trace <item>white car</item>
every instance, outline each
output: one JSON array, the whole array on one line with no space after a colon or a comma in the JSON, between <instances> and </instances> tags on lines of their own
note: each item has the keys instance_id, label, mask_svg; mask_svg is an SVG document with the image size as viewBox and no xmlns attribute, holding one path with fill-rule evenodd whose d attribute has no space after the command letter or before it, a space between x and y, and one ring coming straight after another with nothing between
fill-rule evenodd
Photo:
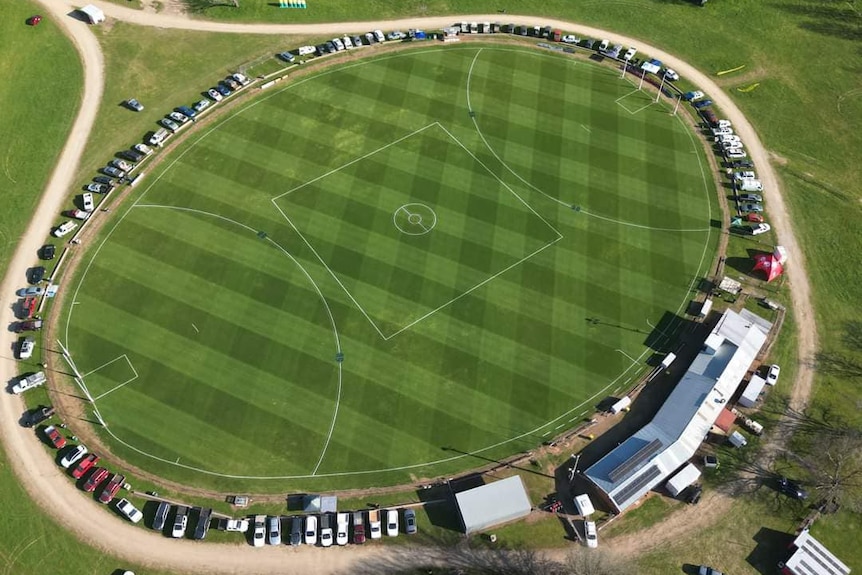
<instances>
[{"instance_id":1,"label":"white car","mask_svg":"<svg viewBox=\"0 0 862 575\"><path fill-rule=\"evenodd\" d=\"M746 153L743 149L739 148L733 148L726 151L726 157L730 159L742 159L747 157Z\"/></svg>"},{"instance_id":2,"label":"white car","mask_svg":"<svg viewBox=\"0 0 862 575\"><path fill-rule=\"evenodd\" d=\"M133 149L147 156L152 155L153 151L150 147L142 143L138 143L133 146ZM209 105L209 100L204 100Z\"/></svg>"},{"instance_id":3,"label":"white car","mask_svg":"<svg viewBox=\"0 0 862 575\"><path fill-rule=\"evenodd\" d=\"M767 384L772 386L776 385L780 374L780 365L774 364L769 367L767 374L766 381Z\"/></svg>"},{"instance_id":4,"label":"white car","mask_svg":"<svg viewBox=\"0 0 862 575\"><path fill-rule=\"evenodd\" d=\"M368 514L369 526L369 533L371 539L380 539L382 536L381 524L380 519L380 511L376 510L370 510Z\"/></svg>"},{"instance_id":5,"label":"white car","mask_svg":"<svg viewBox=\"0 0 862 575\"><path fill-rule=\"evenodd\" d=\"M317 517L313 515L310 515L305 518L305 524L304 539L306 545L314 546L317 542Z\"/></svg>"},{"instance_id":6,"label":"white car","mask_svg":"<svg viewBox=\"0 0 862 575\"><path fill-rule=\"evenodd\" d=\"M394 509L390 509L385 511L386 519L386 532L387 536L393 537L397 537L399 533L399 524L398 511Z\"/></svg>"},{"instance_id":7,"label":"white car","mask_svg":"<svg viewBox=\"0 0 862 575\"><path fill-rule=\"evenodd\" d=\"M177 538L182 538L185 534L188 521L188 508L184 506L178 506L170 537Z\"/></svg>"},{"instance_id":8,"label":"white car","mask_svg":"<svg viewBox=\"0 0 862 575\"><path fill-rule=\"evenodd\" d=\"M42 385L48 380L44 372L41 371L25 377L21 377L18 382L13 385L12 390L13 394L19 394Z\"/></svg>"},{"instance_id":9,"label":"white car","mask_svg":"<svg viewBox=\"0 0 862 575\"><path fill-rule=\"evenodd\" d=\"M724 136L729 136L734 135L733 129L728 128L713 128L712 130L713 136L717 137Z\"/></svg>"},{"instance_id":10,"label":"white car","mask_svg":"<svg viewBox=\"0 0 862 575\"><path fill-rule=\"evenodd\" d=\"M743 147L741 140L738 139L734 140L726 140L719 143L722 148L724 149L739 148Z\"/></svg>"},{"instance_id":11,"label":"white car","mask_svg":"<svg viewBox=\"0 0 862 575\"><path fill-rule=\"evenodd\" d=\"M19 348L19 352L18 357L22 360L31 358L35 348L35 339L31 337L26 337L21 343Z\"/></svg>"},{"instance_id":12,"label":"white car","mask_svg":"<svg viewBox=\"0 0 862 575\"><path fill-rule=\"evenodd\" d=\"M609 40L605 39L604 38L601 42L598 50L602 52L606 51L609 45Z\"/></svg>"},{"instance_id":13,"label":"white car","mask_svg":"<svg viewBox=\"0 0 862 575\"><path fill-rule=\"evenodd\" d=\"M249 525L249 521L246 519L228 519L225 526L225 531L232 532L239 532L244 533L248 531Z\"/></svg>"},{"instance_id":14,"label":"white car","mask_svg":"<svg viewBox=\"0 0 862 575\"><path fill-rule=\"evenodd\" d=\"M724 119L720 119L717 124L719 128L723 128L728 129L732 128L732 122L729 120Z\"/></svg>"},{"instance_id":15,"label":"white car","mask_svg":"<svg viewBox=\"0 0 862 575\"><path fill-rule=\"evenodd\" d=\"M305 45L307 46L300 46L297 51L299 56L304 56L312 54L316 53L315 52L315 46Z\"/></svg>"},{"instance_id":16,"label":"white car","mask_svg":"<svg viewBox=\"0 0 862 575\"><path fill-rule=\"evenodd\" d=\"M679 76L677 72L676 72L672 69L667 68L664 72L664 78L671 81L677 81L679 80Z\"/></svg>"},{"instance_id":17,"label":"white car","mask_svg":"<svg viewBox=\"0 0 862 575\"><path fill-rule=\"evenodd\" d=\"M628 61L632 59L635 55L637 53L637 49L633 47L629 47L625 54L624 55L624 59Z\"/></svg>"},{"instance_id":18,"label":"white car","mask_svg":"<svg viewBox=\"0 0 862 575\"><path fill-rule=\"evenodd\" d=\"M734 180L739 181L752 179L756 179L756 175L754 171L742 171L734 173Z\"/></svg>"},{"instance_id":19,"label":"white car","mask_svg":"<svg viewBox=\"0 0 862 575\"><path fill-rule=\"evenodd\" d=\"M714 139L715 142L725 143L726 142L741 142L741 138L737 135L733 134L721 134Z\"/></svg>"},{"instance_id":20,"label":"white car","mask_svg":"<svg viewBox=\"0 0 862 575\"><path fill-rule=\"evenodd\" d=\"M89 212L93 212L95 208L93 193L87 192L82 195L83 205L84 211Z\"/></svg>"},{"instance_id":21,"label":"white car","mask_svg":"<svg viewBox=\"0 0 862 575\"><path fill-rule=\"evenodd\" d=\"M177 111L173 111L168 114L168 117L179 125L183 125L190 121L189 117Z\"/></svg>"},{"instance_id":22,"label":"white car","mask_svg":"<svg viewBox=\"0 0 862 575\"><path fill-rule=\"evenodd\" d=\"M251 82L248 77L240 73L234 73L231 77L243 86L247 86Z\"/></svg>"},{"instance_id":23,"label":"white car","mask_svg":"<svg viewBox=\"0 0 862 575\"><path fill-rule=\"evenodd\" d=\"M343 45L344 43L345 48L350 49L354 48L354 44L349 36L344 36L342 39Z\"/></svg>"},{"instance_id":24,"label":"white car","mask_svg":"<svg viewBox=\"0 0 862 575\"><path fill-rule=\"evenodd\" d=\"M566 35L561 38L561 42L569 44L577 44L579 39L575 36L570 34L571 35Z\"/></svg>"},{"instance_id":25,"label":"white car","mask_svg":"<svg viewBox=\"0 0 862 575\"><path fill-rule=\"evenodd\" d=\"M345 50L345 46L340 38L334 38L330 41L335 45L337 51L341 51Z\"/></svg>"},{"instance_id":26,"label":"white car","mask_svg":"<svg viewBox=\"0 0 862 575\"><path fill-rule=\"evenodd\" d=\"M688 96L687 100L693 102L701 99L705 97L705 96L704 92L700 91L693 91L688 93L687 93L689 97Z\"/></svg>"},{"instance_id":27,"label":"white car","mask_svg":"<svg viewBox=\"0 0 862 575\"><path fill-rule=\"evenodd\" d=\"M116 507L121 513L133 523L137 523L141 521L143 517L142 512L126 499L122 498L117 503Z\"/></svg>"},{"instance_id":28,"label":"white car","mask_svg":"<svg viewBox=\"0 0 862 575\"><path fill-rule=\"evenodd\" d=\"M214 101L217 102L222 101L223 97L216 89L212 88L207 91L207 95Z\"/></svg>"},{"instance_id":29,"label":"white car","mask_svg":"<svg viewBox=\"0 0 862 575\"><path fill-rule=\"evenodd\" d=\"M596 524L592 521L585 521L584 525L585 527L585 535L586 545L590 548L597 548L598 544Z\"/></svg>"},{"instance_id":30,"label":"white car","mask_svg":"<svg viewBox=\"0 0 862 575\"><path fill-rule=\"evenodd\" d=\"M88 450L84 445L80 444L73 449L69 452L61 459L60 463L63 468L67 469L73 464L80 460L83 456L87 454Z\"/></svg>"},{"instance_id":31,"label":"white car","mask_svg":"<svg viewBox=\"0 0 862 575\"><path fill-rule=\"evenodd\" d=\"M767 223L759 223L751 228L751 235L758 235L762 234L767 233L771 230L771 226Z\"/></svg>"},{"instance_id":32,"label":"white car","mask_svg":"<svg viewBox=\"0 0 862 575\"><path fill-rule=\"evenodd\" d=\"M77 227L77 224L71 221L67 221L60 225L53 231L53 235L58 238L66 235Z\"/></svg>"},{"instance_id":33,"label":"white car","mask_svg":"<svg viewBox=\"0 0 862 575\"><path fill-rule=\"evenodd\" d=\"M253 534L252 543L254 547L262 547L265 545L266 535L266 515L255 515L253 523Z\"/></svg>"},{"instance_id":34,"label":"white car","mask_svg":"<svg viewBox=\"0 0 862 575\"><path fill-rule=\"evenodd\" d=\"M333 543L333 531L330 525L330 518L329 514L322 514L320 522L320 542L322 547L331 547Z\"/></svg>"},{"instance_id":35,"label":"white car","mask_svg":"<svg viewBox=\"0 0 862 575\"><path fill-rule=\"evenodd\" d=\"M268 543L271 545L281 545L281 522L279 516L272 516L268 518Z\"/></svg>"},{"instance_id":36,"label":"white car","mask_svg":"<svg viewBox=\"0 0 862 575\"><path fill-rule=\"evenodd\" d=\"M83 210L76 210L78 209L68 212L68 215L76 219L83 220L87 220L92 214L92 212Z\"/></svg>"},{"instance_id":37,"label":"white car","mask_svg":"<svg viewBox=\"0 0 862 575\"><path fill-rule=\"evenodd\" d=\"M211 104L210 100L203 99L193 104L192 108L197 112L201 112L208 108Z\"/></svg>"},{"instance_id":38,"label":"white car","mask_svg":"<svg viewBox=\"0 0 862 575\"><path fill-rule=\"evenodd\" d=\"M336 544L340 546L348 544L348 535L350 515L348 513L338 512L336 518Z\"/></svg>"}]
</instances>

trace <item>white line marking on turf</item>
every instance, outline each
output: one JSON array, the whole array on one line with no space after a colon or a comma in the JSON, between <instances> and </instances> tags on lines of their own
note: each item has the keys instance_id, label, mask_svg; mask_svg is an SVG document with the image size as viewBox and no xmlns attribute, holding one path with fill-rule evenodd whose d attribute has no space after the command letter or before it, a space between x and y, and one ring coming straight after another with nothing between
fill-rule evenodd
<instances>
[{"instance_id":1,"label":"white line marking on turf","mask_svg":"<svg viewBox=\"0 0 862 575\"><path fill-rule=\"evenodd\" d=\"M200 331L194 323L191 324L196 333L200 333Z\"/></svg>"},{"instance_id":2,"label":"white line marking on turf","mask_svg":"<svg viewBox=\"0 0 862 575\"><path fill-rule=\"evenodd\" d=\"M133 365L126 354L124 354L119 358L124 358L130 368L135 375L124 382L93 398L92 403L94 403L104 397L117 390L122 388L133 381L137 379L139 376Z\"/></svg>"},{"instance_id":3,"label":"white line marking on turf","mask_svg":"<svg viewBox=\"0 0 862 575\"><path fill-rule=\"evenodd\" d=\"M704 228L693 228L689 229L656 227L637 224L600 215L581 209L579 213L602 220L621 225L645 230L669 232L688 233L701 233L710 231L710 227Z\"/></svg>"},{"instance_id":4,"label":"white line marking on turf","mask_svg":"<svg viewBox=\"0 0 862 575\"><path fill-rule=\"evenodd\" d=\"M579 125L586 131L591 134L591 129L586 126L583 124Z\"/></svg>"}]
</instances>

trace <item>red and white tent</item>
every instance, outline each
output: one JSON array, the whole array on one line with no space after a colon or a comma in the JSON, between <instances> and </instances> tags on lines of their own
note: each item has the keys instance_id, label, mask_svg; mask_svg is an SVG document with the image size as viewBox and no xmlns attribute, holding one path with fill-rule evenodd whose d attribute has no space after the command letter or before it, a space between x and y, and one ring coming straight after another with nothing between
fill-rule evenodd
<instances>
[{"instance_id":1,"label":"red and white tent","mask_svg":"<svg viewBox=\"0 0 862 575\"><path fill-rule=\"evenodd\" d=\"M783 267L779 257L774 253L761 253L754 256L755 264L753 271L762 270L766 275L767 282L770 282L779 276L783 273Z\"/></svg>"}]
</instances>

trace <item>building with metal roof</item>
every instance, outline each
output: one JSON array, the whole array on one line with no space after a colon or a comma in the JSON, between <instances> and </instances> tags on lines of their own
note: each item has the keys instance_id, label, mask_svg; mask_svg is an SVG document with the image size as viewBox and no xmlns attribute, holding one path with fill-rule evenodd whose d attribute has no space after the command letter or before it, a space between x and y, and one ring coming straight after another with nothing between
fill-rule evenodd
<instances>
[{"instance_id":1,"label":"building with metal roof","mask_svg":"<svg viewBox=\"0 0 862 575\"><path fill-rule=\"evenodd\" d=\"M532 507L520 476L513 476L508 478L457 493L455 497L465 532L468 534L527 516L531 511Z\"/></svg>"},{"instance_id":2,"label":"building with metal roof","mask_svg":"<svg viewBox=\"0 0 862 575\"><path fill-rule=\"evenodd\" d=\"M780 565L783 575L849 575L851 569L838 559L805 529L797 536L792 545L794 552L788 560Z\"/></svg>"},{"instance_id":3,"label":"building with metal roof","mask_svg":"<svg viewBox=\"0 0 862 575\"><path fill-rule=\"evenodd\" d=\"M584 475L604 494L607 501L617 512L622 512L671 475L691 458L707 435L727 402L734 393L765 342L772 324L747 310L739 312L727 310L707 338L702 349L653 420L585 471Z\"/></svg>"}]
</instances>

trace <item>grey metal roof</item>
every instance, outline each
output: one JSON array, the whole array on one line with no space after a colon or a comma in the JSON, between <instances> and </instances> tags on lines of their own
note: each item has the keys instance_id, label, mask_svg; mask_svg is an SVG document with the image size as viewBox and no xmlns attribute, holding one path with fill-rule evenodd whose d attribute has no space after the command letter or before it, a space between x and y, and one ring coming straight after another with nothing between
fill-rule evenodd
<instances>
[{"instance_id":1,"label":"grey metal roof","mask_svg":"<svg viewBox=\"0 0 862 575\"><path fill-rule=\"evenodd\" d=\"M456 499L466 533L471 533L483 530L492 526L510 521L529 515L532 507L520 476L513 476L508 478L461 492L456 494Z\"/></svg>"},{"instance_id":2,"label":"grey metal roof","mask_svg":"<svg viewBox=\"0 0 862 575\"><path fill-rule=\"evenodd\" d=\"M785 566L796 575L849 575L851 569L839 560L818 541L811 536L807 530L803 530L795 540L794 545L797 549L789 559L785 562Z\"/></svg>"},{"instance_id":3,"label":"grey metal roof","mask_svg":"<svg viewBox=\"0 0 862 575\"><path fill-rule=\"evenodd\" d=\"M703 348L652 421L585 471L585 475L607 494L620 511L634 503L650 490L663 481L691 458L708 433L721 411L740 383L765 342L771 323L745 310L741 313L727 310L707 339ZM661 449L654 449L645 457L644 446L655 444L660 441Z\"/></svg>"}]
</instances>

